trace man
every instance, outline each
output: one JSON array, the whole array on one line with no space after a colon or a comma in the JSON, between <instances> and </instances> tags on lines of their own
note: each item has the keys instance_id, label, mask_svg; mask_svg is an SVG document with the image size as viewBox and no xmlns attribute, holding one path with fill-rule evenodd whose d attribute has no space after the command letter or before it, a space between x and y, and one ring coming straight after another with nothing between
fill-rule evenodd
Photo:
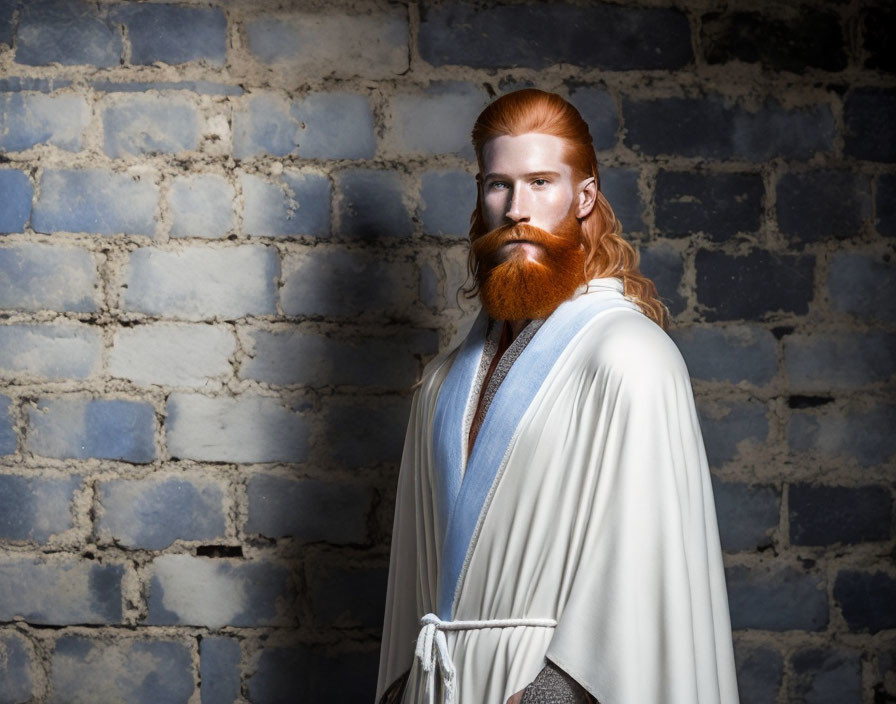
<instances>
[{"instance_id":1,"label":"man","mask_svg":"<svg viewBox=\"0 0 896 704\"><path fill-rule=\"evenodd\" d=\"M429 364L413 402L399 480L377 698L381 701L483 703L596 702L603 704L700 704L737 702L729 616L710 480L686 368L676 348L661 328L665 312L652 283L638 272L636 252L620 237L620 227L599 188L596 158L588 128L574 107L557 95L529 89L502 96L481 114L472 133L478 161L479 197L471 228L471 263L483 310L463 344Z\"/></svg>"}]
</instances>

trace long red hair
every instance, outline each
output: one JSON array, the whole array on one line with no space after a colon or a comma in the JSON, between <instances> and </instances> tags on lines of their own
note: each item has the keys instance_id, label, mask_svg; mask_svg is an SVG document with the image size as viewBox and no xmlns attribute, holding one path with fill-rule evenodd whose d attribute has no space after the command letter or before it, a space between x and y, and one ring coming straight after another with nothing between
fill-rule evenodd
<instances>
[{"instance_id":1,"label":"long red hair","mask_svg":"<svg viewBox=\"0 0 896 704\"><path fill-rule=\"evenodd\" d=\"M586 281L600 277L616 277L622 280L625 296L638 305L644 314L665 328L667 309L659 299L654 283L639 271L639 257L637 252L621 235L622 227L600 189L597 160L588 126L574 106L558 95L535 89L522 89L502 96L489 105L478 117L472 132L473 143L480 171L476 181L481 183L483 145L493 138L505 135L514 136L532 132L558 136L566 142L565 160L578 181L593 176L598 189L596 203L591 213L581 221L585 254L584 275ZM470 239L474 239L486 233L487 229L482 213L481 188L478 188L476 207L471 217ZM477 294L475 275L473 285L464 291L471 297ZM469 262L470 273L474 273L475 261L471 251Z\"/></svg>"}]
</instances>

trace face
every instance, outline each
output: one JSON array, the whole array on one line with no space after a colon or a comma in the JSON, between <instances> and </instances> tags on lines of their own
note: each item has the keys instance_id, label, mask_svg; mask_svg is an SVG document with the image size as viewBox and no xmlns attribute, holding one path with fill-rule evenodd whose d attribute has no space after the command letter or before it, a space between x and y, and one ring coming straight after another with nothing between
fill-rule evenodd
<instances>
[{"instance_id":1,"label":"face","mask_svg":"<svg viewBox=\"0 0 896 704\"><path fill-rule=\"evenodd\" d=\"M483 149L482 197L483 215L487 229L492 230L505 225L527 224L552 232L569 214L574 202L576 191L571 167L564 162L564 142L560 137L535 132L514 136L500 136L487 142ZM509 257L513 248L523 248L529 258L537 258L539 254L534 245L526 242L507 244L503 253Z\"/></svg>"},{"instance_id":2,"label":"face","mask_svg":"<svg viewBox=\"0 0 896 704\"><path fill-rule=\"evenodd\" d=\"M477 263L477 275L482 303L492 317L499 320L517 320L547 317L584 282L584 251L579 220L590 212L596 192L592 178L576 184L571 167L564 160L564 143L559 137L535 133L516 136L500 136L486 143L482 155L481 197L482 215L488 232L472 241L472 251Z\"/></svg>"}]
</instances>

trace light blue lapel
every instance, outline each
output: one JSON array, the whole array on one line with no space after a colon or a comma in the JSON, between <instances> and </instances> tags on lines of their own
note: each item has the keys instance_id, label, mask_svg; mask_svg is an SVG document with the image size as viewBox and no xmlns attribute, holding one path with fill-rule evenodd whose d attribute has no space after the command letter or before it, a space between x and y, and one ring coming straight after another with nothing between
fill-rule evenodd
<instances>
[{"instance_id":1,"label":"light blue lapel","mask_svg":"<svg viewBox=\"0 0 896 704\"><path fill-rule=\"evenodd\" d=\"M621 283L616 278L592 281L592 292L563 303L544 323L512 366L487 412L465 471L463 471L463 420L484 345L487 320L480 317L462 347L440 391L434 421L434 434L436 469L439 474L439 520L444 538L439 575L438 598L438 616L447 620L453 618L454 604L467 556L473 547L474 533L519 422L557 360L576 333L596 314L611 307L635 307L621 296Z\"/></svg>"}]
</instances>

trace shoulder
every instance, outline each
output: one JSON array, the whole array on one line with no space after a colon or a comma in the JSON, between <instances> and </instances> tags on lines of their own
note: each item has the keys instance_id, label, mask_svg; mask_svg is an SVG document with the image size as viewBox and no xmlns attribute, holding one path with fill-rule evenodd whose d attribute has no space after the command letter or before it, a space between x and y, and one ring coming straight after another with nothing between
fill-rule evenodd
<instances>
[{"instance_id":1,"label":"shoulder","mask_svg":"<svg viewBox=\"0 0 896 704\"><path fill-rule=\"evenodd\" d=\"M618 307L600 313L586 323L577 337L576 343L581 362L595 372L604 372L625 378L635 376L641 380L652 379L657 381L670 376L688 378L687 368L677 346L663 329L638 310L626 307Z\"/></svg>"}]
</instances>

